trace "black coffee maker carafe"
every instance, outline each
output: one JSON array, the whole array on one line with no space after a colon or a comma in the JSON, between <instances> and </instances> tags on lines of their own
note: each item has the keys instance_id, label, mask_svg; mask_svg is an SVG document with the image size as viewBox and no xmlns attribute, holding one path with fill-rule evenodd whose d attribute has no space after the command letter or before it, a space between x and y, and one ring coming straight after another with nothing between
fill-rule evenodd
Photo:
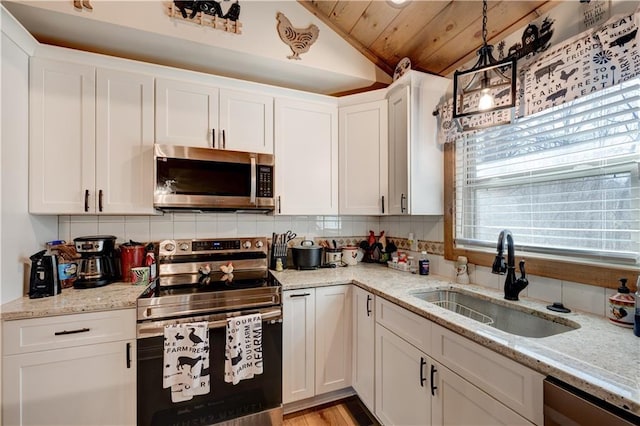
<instances>
[{"instance_id":1,"label":"black coffee maker carafe","mask_svg":"<svg viewBox=\"0 0 640 426\"><path fill-rule=\"evenodd\" d=\"M56 255L46 250L43 250L30 256L31 264L29 295L30 298L38 298L52 296L59 294L61 290L58 274L58 264Z\"/></svg>"}]
</instances>

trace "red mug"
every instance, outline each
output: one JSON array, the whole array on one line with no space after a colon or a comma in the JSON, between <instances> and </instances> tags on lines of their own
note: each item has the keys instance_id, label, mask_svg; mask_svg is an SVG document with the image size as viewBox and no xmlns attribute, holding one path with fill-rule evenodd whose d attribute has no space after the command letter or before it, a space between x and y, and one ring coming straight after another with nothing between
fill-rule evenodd
<instances>
[{"instance_id":1,"label":"red mug","mask_svg":"<svg viewBox=\"0 0 640 426\"><path fill-rule=\"evenodd\" d=\"M141 245L120 245L121 268L122 280L125 282L131 282L131 269L137 267L144 266L144 262L146 254L145 246Z\"/></svg>"}]
</instances>

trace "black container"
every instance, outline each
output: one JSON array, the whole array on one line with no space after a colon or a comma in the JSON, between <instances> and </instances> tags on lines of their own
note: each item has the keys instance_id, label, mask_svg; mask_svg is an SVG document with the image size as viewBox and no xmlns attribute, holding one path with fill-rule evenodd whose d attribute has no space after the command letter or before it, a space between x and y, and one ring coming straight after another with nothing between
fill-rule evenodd
<instances>
[{"instance_id":1,"label":"black container","mask_svg":"<svg viewBox=\"0 0 640 426\"><path fill-rule=\"evenodd\" d=\"M314 245L313 241L305 240L299 246L295 246L291 248L294 266L300 270L306 270L317 269L322 265L323 251L322 247Z\"/></svg>"}]
</instances>

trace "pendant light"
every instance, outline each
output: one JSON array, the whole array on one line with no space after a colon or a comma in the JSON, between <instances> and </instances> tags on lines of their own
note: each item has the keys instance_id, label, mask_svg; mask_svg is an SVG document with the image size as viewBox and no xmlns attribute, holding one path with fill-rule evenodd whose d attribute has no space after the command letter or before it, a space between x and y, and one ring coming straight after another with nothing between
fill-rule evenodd
<instances>
[{"instance_id":1,"label":"pendant light","mask_svg":"<svg viewBox=\"0 0 640 426\"><path fill-rule=\"evenodd\" d=\"M454 71L454 78L453 119L511 108L515 106L516 90L516 57L506 59L498 62L493 56L493 46L487 44L487 0L483 0L483 11L482 32L483 46L477 51L478 59L476 63L471 69L462 71Z\"/></svg>"}]
</instances>

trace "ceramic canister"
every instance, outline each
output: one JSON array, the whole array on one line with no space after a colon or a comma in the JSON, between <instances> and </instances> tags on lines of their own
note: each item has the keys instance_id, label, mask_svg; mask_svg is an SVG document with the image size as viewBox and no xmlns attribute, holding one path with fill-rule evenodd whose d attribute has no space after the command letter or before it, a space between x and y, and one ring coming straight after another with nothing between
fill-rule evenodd
<instances>
[{"instance_id":1,"label":"ceramic canister","mask_svg":"<svg viewBox=\"0 0 640 426\"><path fill-rule=\"evenodd\" d=\"M358 258L358 247L352 246L346 246L342 248L342 262L347 265L356 265L358 261L357 256Z\"/></svg>"},{"instance_id":2,"label":"ceramic canister","mask_svg":"<svg viewBox=\"0 0 640 426\"><path fill-rule=\"evenodd\" d=\"M634 319L635 299L626 286L626 279L620 279L621 285L618 289L618 293L608 298L608 303L607 316L610 321L617 325L624 327L633 328L634 326Z\"/></svg>"}]
</instances>

